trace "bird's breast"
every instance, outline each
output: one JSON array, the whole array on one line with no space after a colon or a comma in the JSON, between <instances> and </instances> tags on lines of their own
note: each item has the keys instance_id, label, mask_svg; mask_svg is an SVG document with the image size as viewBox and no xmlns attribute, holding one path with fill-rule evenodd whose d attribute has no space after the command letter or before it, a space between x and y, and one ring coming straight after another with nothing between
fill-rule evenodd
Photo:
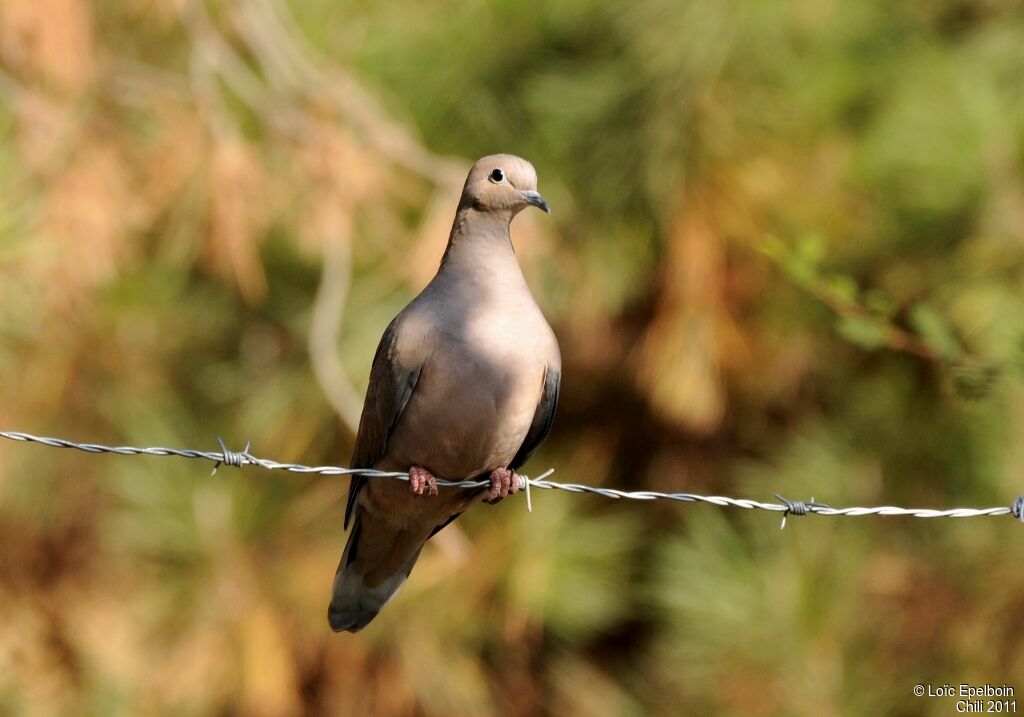
<instances>
[{"instance_id":1,"label":"bird's breast","mask_svg":"<svg viewBox=\"0 0 1024 717\"><path fill-rule=\"evenodd\" d=\"M455 480L470 478L508 464L522 445L540 399L546 364L544 342L551 339L550 330L538 311L487 311L482 307L480 313L446 325L444 333L431 337L432 346L415 391L389 442L388 457L396 463L426 467L439 476Z\"/></svg>"}]
</instances>

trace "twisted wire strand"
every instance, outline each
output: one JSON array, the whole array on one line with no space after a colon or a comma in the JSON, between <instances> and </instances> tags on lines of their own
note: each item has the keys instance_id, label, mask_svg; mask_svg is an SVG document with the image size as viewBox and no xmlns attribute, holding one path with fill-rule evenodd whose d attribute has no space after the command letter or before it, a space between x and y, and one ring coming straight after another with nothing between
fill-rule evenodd
<instances>
[{"instance_id":1,"label":"twisted wire strand","mask_svg":"<svg viewBox=\"0 0 1024 717\"><path fill-rule=\"evenodd\" d=\"M630 491L548 480L554 470L550 469L535 478L522 477L525 481L529 501L529 489L559 490L577 494L595 494L606 498L644 501L665 500L782 513L781 527L785 527L787 517L808 515L839 516L905 516L921 518L962 518L1010 515L1024 524L1024 496L1018 497L1011 505L982 508L963 507L946 509L908 508L893 506L861 507L857 506L836 508L816 501L813 497L808 501L791 501L777 494L778 504L750 499L680 492ZM214 463L213 474L222 465L239 467L251 465L270 470L281 470L294 473L328 475L361 475L373 478L388 478L409 481L408 473L330 466L310 466L293 463L284 463L251 455L248 442L242 451L230 451L218 436L219 452L159 447L110 446L92 443L83 443L52 437L37 436L22 432L0 431L0 437L14 441L37 443L52 447L76 449L90 453L109 453L128 456L141 455L177 457L208 460ZM438 479L437 485L470 489L488 486L489 480L467 481L453 481Z\"/></svg>"}]
</instances>

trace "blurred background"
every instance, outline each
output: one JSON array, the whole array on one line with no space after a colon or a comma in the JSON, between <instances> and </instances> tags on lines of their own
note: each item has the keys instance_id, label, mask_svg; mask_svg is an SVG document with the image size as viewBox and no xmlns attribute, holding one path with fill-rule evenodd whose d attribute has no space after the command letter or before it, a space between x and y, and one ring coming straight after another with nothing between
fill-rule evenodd
<instances>
[{"instance_id":1,"label":"blurred background","mask_svg":"<svg viewBox=\"0 0 1024 717\"><path fill-rule=\"evenodd\" d=\"M566 370L555 430L526 472L557 468L555 479L621 488L819 500L835 505L983 506L1007 504L1024 491L1024 7L1017 0L524 1L139 0L0 1L0 428L95 442L216 449L215 436L275 460L346 465L375 346L388 321L434 274L466 171L477 156L502 151L530 158L555 214L523 213L512 231L527 277L561 342ZM951 714L952 700L913 698L915 683L989 682L1024 689L1024 528L1009 517L926 521L909 518L794 518L783 532L776 515L535 491L532 515L521 498L474 510L431 542L401 595L360 635L332 635L324 616L341 547L345 479L229 469L210 479L207 465L167 458L100 456L1 441L0 454L0 713L15 715L679 715Z\"/></svg>"}]
</instances>

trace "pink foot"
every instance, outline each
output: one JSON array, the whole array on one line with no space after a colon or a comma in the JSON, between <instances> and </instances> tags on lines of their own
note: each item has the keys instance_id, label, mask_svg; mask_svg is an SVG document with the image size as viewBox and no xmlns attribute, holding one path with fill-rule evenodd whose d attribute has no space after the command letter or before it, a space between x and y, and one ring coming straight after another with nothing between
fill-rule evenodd
<instances>
[{"instance_id":1,"label":"pink foot","mask_svg":"<svg viewBox=\"0 0 1024 717\"><path fill-rule=\"evenodd\" d=\"M409 476L410 492L416 495L438 495L438 490L437 481L434 475L422 467L415 466L409 469Z\"/></svg>"},{"instance_id":2,"label":"pink foot","mask_svg":"<svg viewBox=\"0 0 1024 717\"><path fill-rule=\"evenodd\" d=\"M492 504L498 503L504 498L519 491L521 484L520 476L513 470L506 468L497 468L489 475L490 487L485 502Z\"/></svg>"}]
</instances>

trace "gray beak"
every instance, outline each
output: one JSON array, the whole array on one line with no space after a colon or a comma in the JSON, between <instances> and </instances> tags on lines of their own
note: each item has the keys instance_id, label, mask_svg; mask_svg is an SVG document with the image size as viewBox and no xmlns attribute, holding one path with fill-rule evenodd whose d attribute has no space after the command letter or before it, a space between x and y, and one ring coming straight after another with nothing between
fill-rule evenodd
<instances>
[{"instance_id":1,"label":"gray beak","mask_svg":"<svg viewBox=\"0 0 1024 717\"><path fill-rule=\"evenodd\" d=\"M536 191L529 190L521 192L523 199L529 204L537 207L550 214L550 209L548 205L541 195Z\"/></svg>"}]
</instances>

